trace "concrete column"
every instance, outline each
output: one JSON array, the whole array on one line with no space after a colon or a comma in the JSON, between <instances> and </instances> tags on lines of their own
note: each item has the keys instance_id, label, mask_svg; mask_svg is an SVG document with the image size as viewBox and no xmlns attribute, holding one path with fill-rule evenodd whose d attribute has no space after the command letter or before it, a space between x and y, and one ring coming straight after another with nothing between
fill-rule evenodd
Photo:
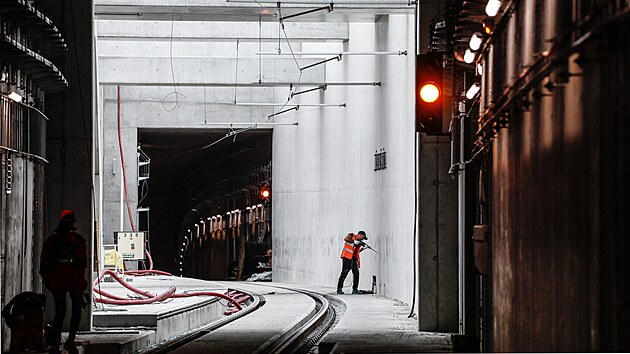
<instances>
[{"instance_id":1,"label":"concrete column","mask_svg":"<svg viewBox=\"0 0 630 354\"><path fill-rule=\"evenodd\" d=\"M57 225L60 212L64 209L73 209L77 216L76 230L87 240L87 250L91 249L93 232L94 212L92 174L92 60L93 54L92 35L93 1L73 1L60 3L52 0L42 1L42 5L49 10L51 17L59 19L69 45L65 75L69 83L68 90L46 96L46 108L45 112L50 119L48 126L47 155L50 162L46 169L46 189L48 229L50 233ZM82 313L80 330L89 330L91 326L91 306L87 306ZM48 293L47 317L51 320L54 307ZM70 305L65 318L67 325L70 315ZM88 265L92 265L92 255L88 253ZM90 281L91 271L86 276ZM89 286L86 292L92 292Z\"/></svg>"}]
</instances>

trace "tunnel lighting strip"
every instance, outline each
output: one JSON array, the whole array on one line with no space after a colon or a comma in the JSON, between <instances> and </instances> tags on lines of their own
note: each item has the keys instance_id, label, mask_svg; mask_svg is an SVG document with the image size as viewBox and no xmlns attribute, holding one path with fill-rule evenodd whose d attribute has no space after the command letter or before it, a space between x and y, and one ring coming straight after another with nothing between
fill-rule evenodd
<instances>
[{"instance_id":1,"label":"tunnel lighting strip","mask_svg":"<svg viewBox=\"0 0 630 354\"><path fill-rule=\"evenodd\" d=\"M410 6L416 4L415 0L342 0L334 0L334 5L377 5L375 6L384 5L405 5ZM278 4L278 3L287 5L288 4L317 5L325 5L330 3L330 0L289 0L285 1L271 0L225 0L229 3L248 3L252 4L261 3Z\"/></svg>"},{"instance_id":2,"label":"tunnel lighting strip","mask_svg":"<svg viewBox=\"0 0 630 354\"><path fill-rule=\"evenodd\" d=\"M254 102L250 103L236 103L237 106L288 106L317 107L347 107L346 103L334 104L325 104L321 103L319 104L296 104L274 103L259 103Z\"/></svg>"},{"instance_id":3,"label":"tunnel lighting strip","mask_svg":"<svg viewBox=\"0 0 630 354\"><path fill-rule=\"evenodd\" d=\"M368 56L372 55L379 56L398 56L407 55L407 51L385 52L294 52L293 55L306 55L304 56L312 55L316 55L352 56ZM254 55L265 56L280 56L292 55L292 53L282 52L283 53L271 52L255 52Z\"/></svg>"}]
</instances>

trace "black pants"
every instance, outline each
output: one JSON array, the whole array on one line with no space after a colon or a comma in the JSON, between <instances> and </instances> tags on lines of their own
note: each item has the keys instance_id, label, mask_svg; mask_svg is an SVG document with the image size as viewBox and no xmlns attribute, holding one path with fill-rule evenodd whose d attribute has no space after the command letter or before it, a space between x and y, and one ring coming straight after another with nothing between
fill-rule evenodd
<instances>
[{"instance_id":1,"label":"black pants","mask_svg":"<svg viewBox=\"0 0 630 354\"><path fill-rule=\"evenodd\" d=\"M81 316L81 310L83 303L83 293L81 289L77 289L68 292L71 299L71 317L69 327L69 332L68 341L73 341L75 340L79 325ZM65 315L66 309L66 292L53 292L53 296L55 307L55 314L52 327L55 342L60 344L61 338L61 330Z\"/></svg>"},{"instance_id":2,"label":"black pants","mask_svg":"<svg viewBox=\"0 0 630 354\"><path fill-rule=\"evenodd\" d=\"M359 269L356 257L351 260L342 257L342 271L339 278L338 282L337 289L342 289L346 278L349 272L352 268L353 278L353 291L358 290L359 276Z\"/></svg>"}]
</instances>

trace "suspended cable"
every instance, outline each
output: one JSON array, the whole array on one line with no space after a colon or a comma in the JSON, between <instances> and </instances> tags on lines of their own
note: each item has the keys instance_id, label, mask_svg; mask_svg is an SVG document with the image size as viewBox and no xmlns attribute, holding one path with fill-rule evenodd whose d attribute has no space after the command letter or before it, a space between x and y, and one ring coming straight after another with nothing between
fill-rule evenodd
<instances>
[{"instance_id":1,"label":"suspended cable","mask_svg":"<svg viewBox=\"0 0 630 354\"><path fill-rule=\"evenodd\" d=\"M259 51L263 50L262 49L262 15L259 15ZM262 83L262 57L259 57L259 83Z\"/></svg>"},{"instance_id":2,"label":"suspended cable","mask_svg":"<svg viewBox=\"0 0 630 354\"><path fill-rule=\"evenodd\" d=\"M234 136L234 139L237 134L256 128L256 124L267 122L275 116L279 114L293 110L297 110L295 107L287 110L284 109L295 95L293 90L297 91L300 85L303 71L300 67L291 45L287 34L285 30L283 22L278 19L282 17L281 12L280 3L277 4L278 12L274 13L256 0L253 0L261 7L265 10L265 13L271 14L275 17L279 24L279 34L278 53L281 53L281 32L283 34L299 73L297 82L294 87L291 83L288 99L279 109L277 113L275 112L262 121L257 122L253 122L251 126L236 130L232 130L225 136L211 143L198 147L186 150L174 155L170 159L175 158L183 154L193 152L200 151L211 147L215 145L229 137ZM237 38L237 66L236 75L238 75L238 53L239 41ZM237 78L235 81L235 95L234 104L237 104L236 95L236 88L238 85ZM260 83L262 83L260 76L259 78ZM316 89L320 89L323 87L321 86Z\"/></svg>"},{"instance_id":3,"label":"suspended cable","mask_svg":"<svg viewBox=\"0 0 630 354\"><path fill-rule=\"evenodd\" d=\"M178 92L177 89L175 77L174 73L173 58L173 43L174 21L174 14L171 17L171 25L169 45L169 57L171 74L173 86L173 91L164 96L162 100L162 106L165 111L170 112L176 109L178 105L178 96L180 95L186 98L186 96ZM175 102L174 107L170 109L166 108L165 102L167 98L172 95L175 95Z\"/></svg>"},{"instance_id":4,"label":"suspended cable","mask_svg":"<svg viewBox=\"0 0 630 354\"><path fill-rule=\"evenodd\" d=\"M235 77L234 96L234 104L238 103L237 102L237 93L238 75L238 71L239 51L239 44L240 40L238 39L237 38L236 45L236 58L235 73Z\"/></svg>"}]
</instances>

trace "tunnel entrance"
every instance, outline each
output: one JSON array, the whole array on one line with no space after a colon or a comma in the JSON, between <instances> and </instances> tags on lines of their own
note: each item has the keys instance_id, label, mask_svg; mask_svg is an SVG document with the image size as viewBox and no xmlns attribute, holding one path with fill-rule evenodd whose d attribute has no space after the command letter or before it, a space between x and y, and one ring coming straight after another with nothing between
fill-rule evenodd
<instances>
[{"instance_id":1,"label":"tunnel entrance","mask_svg":"<svg viewBox=\"0 0 630 354\"><path fill-rule=\"evenodd\" d=\"M224 129L161 129L138 129L138 149L150 159L150 172L147 179L140 180L138 186L139 208L147 213L138 216L140 226L149 230L149 244L156 269L166 270L174 274L201 279L245 279L253 274L271 270L271 194L267 198L261 197L261 189L271 184L272 129L253 129L225 138L233 130Z\"/></svg>"}]
</instances>

